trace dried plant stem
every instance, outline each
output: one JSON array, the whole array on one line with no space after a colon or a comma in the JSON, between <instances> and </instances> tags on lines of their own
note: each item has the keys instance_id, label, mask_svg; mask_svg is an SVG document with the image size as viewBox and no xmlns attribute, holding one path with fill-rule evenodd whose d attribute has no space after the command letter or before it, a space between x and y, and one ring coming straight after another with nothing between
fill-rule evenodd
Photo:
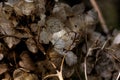
<instances>
[{"instance_id":1,"label":"dried plant stem","mask_svg":"<svg viewBox=\"0 0 120 80\"><path fill-rule=\"evenodd\" d=\"M87 73L86 60L88 56L91 52L92 48L89 48L86 56L84 62L84 70L85 76L85 80L88 80Z\"/></svg>"},{"instance_id":2,"label":"dried plant stem","mask_svg":"<svg viewBox=\"0 0 120 80\"><path fill-rule=\"evenodd\" d=\"M101 12L99 7L95 0L90 0L90 1L92 5L98 13L98 16L102 27L104 32L107 34L109 33L109 31L107 27L106 23Z\"/></svg>"},{"instance_id":3,"label":"dried plant stem","mask_svg":"<svg viewBox=\"0 0 120 80\"><path fill-rule=\"evenodd\" d=\"M58 73L54 74L51 74L44 77L43 80L45 80L47 78L51 77L55 77L55 76L59 78L59 80L64 80L62 75L63 65L65 57L65 54L64 56L61 63L60 70L61 71L57 70L55 71ZM56 69L56 68L55 64L51 62L52 66Z\"/></svg>"},{"instance_id":4,"label":"dried plant stem","mask_svg":"<svg viewBox=\"0 0 120 80\"><path fill-rule=\"evenodd\" d=\"M120 71L116 79L117 80L119 80L120 76Z\"/></svg>"}]
</instances>

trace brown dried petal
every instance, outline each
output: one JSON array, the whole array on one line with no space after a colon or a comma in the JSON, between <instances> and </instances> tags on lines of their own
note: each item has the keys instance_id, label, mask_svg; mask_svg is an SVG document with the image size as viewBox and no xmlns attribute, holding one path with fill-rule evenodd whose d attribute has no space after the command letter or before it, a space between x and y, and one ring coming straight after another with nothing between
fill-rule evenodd
<instances>
[{"instance_id":1,"label":"brown dried petal","mask_svg":"<svg viewBox=\"0 0 120 80\"><path fill-rule=\"evenodd\" d=\"M35 4L36 10L35 12L37 16L41 16L40 15L45 13L46 9L45 11L45 0L35 0Z\"/></svg>"},{"instance_id":2,"label":"brown dried petal","mask_svg":"<svg viewBox=\"0 0 120 80\"><path fill-rule=\"evenodd\" d=\"M5 34L8 35L13 35L15 33L14 26L11 22L6 19L2 18L0 18L0 32L5 35Z\"/></svg>"},{"instance_id":3,"label":"brown dried petal","mask_svg":"<svg viewBox=\"0 0 120 80\"><path fill-rule=\"evenodd\" d=\"M6 64L0 64L0 75L7 71L8 69Z\"/></svg>"},{"instance_id":4,"label":"brown dried petal","mask_svg":"<svg viewBox=\"0 0 120 80\"><path fill-rule=\"evenodd\" d=\"M33 53L37 53L38 49L36 45L36 43L32 38L28 38L30 39L27 39L26 43L27 47L29 50L30 51Z\"/></svg>"},{"instance_id":5,"label":"brown dried petal","mask_svg":"<svg viewBox=\"0 0 120 80\"><path fill-rule=\"evenodd\" d=\"M31 73L27 73L27 72L21 69L16 69L13 74L13 76L14 80L39 80L37 76L36 75Z\"/></svg>"},{"instance_id":6,"label":"brown dried petal","mask_svg":"<svg viewBox=\"0 0 120 80\"><path fill-rule=\"evenodd\" d=\"M12 15L13 11L13 7L9 4L5 4L3 8L3 14L8 20Z\"/></svg>"},{"instance_id":7,"label":"brown dried petal","mask_svg":"<svg viewBox=\"0 0 120 80\"><path fill-rule=\"evenodd\" d=\"M9 48L11 48L16 45L20 42L20 39L19 39L12 37L7 37L5 38L4 39L5 43L7 44Z\"/></svg>"},{"instance_id":8,"label":"brown dried petal","mask_svg":"<svg viewBox=\"0 0 120 80\"><path fill-rule=\"evenodd\" d=\"M34 70L35 68L34 64L32 60L28 54L30 54L26 51L22 52L22 54L20 56L20 58L23 60L19 62L19 65L24 68L30 70Z\"/></svg>"},{"instance_id":9,"label":"brown dried petal","mask_svg":"<svg viewBox=\"0 0 120 80\"><path fill-rule=\"evenodd\" d=\"M33 2L25 2L21 5L22 9L21 7L22 11L23 14L28 16L33 14L35 11L35 6Z\"/></svg>"}]
</instances>

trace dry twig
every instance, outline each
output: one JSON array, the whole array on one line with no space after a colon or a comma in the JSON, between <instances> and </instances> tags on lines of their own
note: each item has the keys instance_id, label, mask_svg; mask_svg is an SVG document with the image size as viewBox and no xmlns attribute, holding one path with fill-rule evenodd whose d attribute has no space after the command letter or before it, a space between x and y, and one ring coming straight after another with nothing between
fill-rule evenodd
<instances>
[{"instance_id":1,"label":"dry twig","mask_svg":"<svg viewBox=\"0 0 120 80\"><path fill-rule=\"evenodd\" d=\"M65 57L65 54L64 56L61 63L60 70L61 71L57 70L55 71L58 73L54 74L51 74L44 77L43 80L45 80L47 78L51 77L55 77L55 76L59 78L59 80L64 80L62 75L63 65ZM52 66L56 69L56 68L55 64L51 62Z\"/></svg>"},{"instance_id":2,"label":"dry twig","mask_svg":"<svg viewBox=\"0 0 120 80\"><path fill-rule=\"evenodd\" d=\"M120 76L120 71L116 79L117 80L119 80Z\"/></svg>"},{"instance_id":3,"label":"dry twig","mask_svg":"<svg viewBox=\"0 0 120 80\"><path fill-rule=\"evenodd\" d=\"M95 0L90 0L91 3L94 8L98 13L98 17L99 19L104 32L107 34L109 33L109 31L107 27L106 23L104 19L100 9L98 5Z\"/></svg>"}]
</instances>

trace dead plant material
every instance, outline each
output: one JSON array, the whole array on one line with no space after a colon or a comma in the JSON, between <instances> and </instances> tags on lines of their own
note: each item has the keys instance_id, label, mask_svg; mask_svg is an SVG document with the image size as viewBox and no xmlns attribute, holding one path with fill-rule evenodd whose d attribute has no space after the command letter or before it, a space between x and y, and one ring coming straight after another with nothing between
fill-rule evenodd
<instances>
[{"instance_id":1,"label":"dead plant material","mask_svg":"<svg viewBox=\"0 0 120 80\"><path fill-rule=\"evenodd\" d=\"M96 5L92 3L95 9L86 10L86 5L82 2L75 5L71 6L66 3L61 2L57 0L9 0L6 4L6 2L2 0L0 2L4 3L4 6L0 6L0 80L81 80L92 80L96 79L101 80L119 80L120 62L120 51L119 47L120 47L119 33L115 32L113 36L110 36L109 40L102 32L96 31L96 25L99 20L97 19L99 18L104 28L105 33L108 33L107 27L99 9Z\"/></svg>"}]
</instances>

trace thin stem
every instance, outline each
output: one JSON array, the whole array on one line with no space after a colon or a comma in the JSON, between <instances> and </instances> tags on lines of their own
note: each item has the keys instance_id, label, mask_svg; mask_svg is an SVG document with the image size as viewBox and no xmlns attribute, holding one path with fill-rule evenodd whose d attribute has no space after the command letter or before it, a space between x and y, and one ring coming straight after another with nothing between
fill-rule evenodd
<instances>
[{"instance_id":1,"label":"thin stem","mask_svg":"<svg viewBox=\"0 0 120 80\"><path fill-rule=\"evenodd\" d=\"M98 13L98 17L99 19L104 32L107 34L109 33L109 31L107 27L106 23L104 19L100 9L98 5L95 0L90 0L90 1L92 5Z\"/></svg>"}]
</instances>

